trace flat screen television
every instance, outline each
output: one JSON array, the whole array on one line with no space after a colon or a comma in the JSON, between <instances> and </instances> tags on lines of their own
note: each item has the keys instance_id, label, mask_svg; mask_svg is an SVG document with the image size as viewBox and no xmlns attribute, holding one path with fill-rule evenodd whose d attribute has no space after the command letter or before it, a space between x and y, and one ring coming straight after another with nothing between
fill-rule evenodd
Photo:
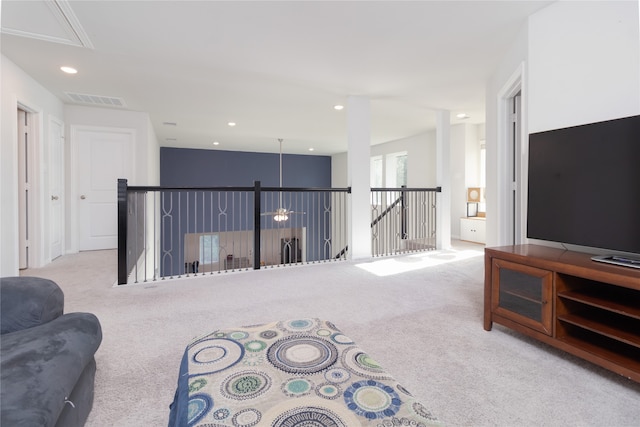
<instances>
[{"instance_id":1,"label":"flat screen television","mask_svg":"<svg viewBox=\"0 0 640 427\"><path fill-rule=\"evenodd\" d=\"M529 238L583 246L640 255L640 115L613 120L529 134L527 233Z\"/></svg>"}]
</instances>

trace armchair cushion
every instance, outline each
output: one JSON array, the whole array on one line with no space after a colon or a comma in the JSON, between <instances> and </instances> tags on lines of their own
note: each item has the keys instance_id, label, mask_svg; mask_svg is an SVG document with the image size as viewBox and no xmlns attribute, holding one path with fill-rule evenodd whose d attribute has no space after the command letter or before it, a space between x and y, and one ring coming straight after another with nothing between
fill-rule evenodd
<instances>
[{"instance_id":1,"label":"armchair cushion","mask_svg":"<svg viewBox=\"0 0 640 427\"><path fill-rule=\"evenodd\" d=\"M62 315L64 307L64 294L57 284L51 280L34 277L7 277L1 279L0 294L0 335L26 329L46 323Z\"/></svg>"}]
</instances>

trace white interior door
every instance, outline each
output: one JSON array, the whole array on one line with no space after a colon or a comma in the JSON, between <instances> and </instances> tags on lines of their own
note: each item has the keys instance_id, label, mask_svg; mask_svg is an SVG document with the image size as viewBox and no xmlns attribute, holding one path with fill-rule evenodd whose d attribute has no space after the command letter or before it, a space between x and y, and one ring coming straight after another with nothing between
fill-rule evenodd
<instances>
[{"instance_id":1,"label":"white interior door","mask_svg":"<svg viewBox=\"0 0 640 427\"><path fill-rule=\"evenodd\" d=\"M117 182L119 178L130 179L133 175L132 171L135 133L130 130L113 130L103 129L97 130L81 129L77 131L78 157L78 194L79 250L88 250L111 249L117 248Z\"/></svg>"},{"instance_id":2,"label":"white interior door","mask_svg":"<svg viewBox=\"0 0 640 427\"><path fill-rule=\"evenodd\" d=\"M49 227L50 233L50 256L52 260L62 255L63 249L64 221L64 123L51 118L49 125L50 133L49 183L50 201L50 223Z\"/></svg>"}]
</instances>

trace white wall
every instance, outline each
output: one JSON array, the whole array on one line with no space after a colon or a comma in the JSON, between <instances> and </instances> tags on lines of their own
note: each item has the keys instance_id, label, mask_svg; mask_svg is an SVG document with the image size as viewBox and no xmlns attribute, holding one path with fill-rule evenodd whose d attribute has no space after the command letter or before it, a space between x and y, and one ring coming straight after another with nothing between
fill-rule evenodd
<instances>
[{"instance_id":1,"label":"white wall","mask_svg":"<svg viewBox=\"0 0 640 427\"><path fill-rule=\"evenodd\" d=\"M451 125L450 141L451 145L450 158L451 182L451 237L459 239L460 235L460 218L466 216L467 187L473 186L480 187L480 137L483 136L484 125L464 124Z\"/></svg>"},{"instance_id":2,"label":"white wall","mask_svg":"<svg viewBox=\"0 0 640 427\"><path fill-rule=\"evenodd\" d=\"M450 210L451 216L450 220L451 226L451 238L459 238L460 234L460 218L466 215L466 188L465 165L465 156L467 133L468 129L467 125L461 124L451 126L450 137L450 167L451 175L450 179L451 191L451 205Z\"/></svg>"},{"instance_id":3,"label":"white wall","mask_svg":"<svg viewBox=\"0 0 640 427\"><path fill-rule=\"evenodd\" d=\"M499 116L498 108L501 102L499 94L515 75L519 75L527 58L528 44L528 24L525 24L514 40L510 48L488 82L486 94L486 123L485 127L486 139L486 246L493 246L505 244L507 239L505 227L504 208L507 203L506 197L507 185L500 178L506 173L505 169L507 165L506 154L504 148L505 142L498 126ZM525 73L522 77L523 92L527 93L527 77ZM523 130L526 134L526 119Z\"/></svg>"},{"instance_id":4,"label":"white wall","mask_svg":"<svg viewBox=\"0 0 640 427\"><path fill-rule=\"evenodd\" d=\"M71 126L86 126L102 128L117 128L134 129L136 135L135 176L128 185L159 185L159 145L150 123L149 114L140 112L74 105L65 105L65 112L67 129L66 134L71 136Z\"/></svg>"},{"instance_id":5,"label":"white wall","mask_svg":"<svg viewBox=\"0 0 640 427\"><path fill-rule=\"evenodd\" d=\"M529 25L529 95L528 99L529 119L529 129L530 133L640 114L640 43L638 1L588 1L584 2L558 2L532 16Z\"/></svg>"},{"instance_id":6,"label":"white wall","mask_svg":"<svg viewBox=\"0 0 640 427\"><path fill-rule=\"evenodd\" d=\"M336 154L331 156L331 186L334 188L344 188L348 186L348 179L347 174L348 170L347 159L347 152Z\"/></svg>"},{"instance_id":7,"label":"white wall","mask_svg":"<svg viewBox=\"0 0 640 427\"><path fill-rule=\"evenodd\" d=\"M70 127L74 125L127 128L136 129L136 176L131 185L159 185L159 145L147 113L76 106L65 106L61 100L48 91L2 54L0 58L2 97L0 131L1 138L0 153L0 253L0 277L18 275L18 194L17 111L18 105L24 106L33 112L40 131L35 142L37 155L33 165L36 174L33 210L39 219L31 230L36 237L31 249L36 251L30 261L31 268L41 266L46 261L50 235L48 211L49 190L47 177L49 166L49 129L50 117L65 123L65 168L65 193L69 195L69 179L72 175L70 157ZM70 236L74 226L70 221L69 196L65 204L65 248L72 248Z\"/></svg>"},{"instance_id":8,"label":"white wall","mask_svg":"<svg viewBox=\"0 0 640 427\"><path fill-rule=\"evenodd\" d=\"M436 173L436 146L435 131L424 133L394 141L375 145L371 147L371 156L386 156L384 155L400 152L407 152L407 187L414 188L432 188L437 186Z\"/></svg>"},{"instance_id":9,"label":"white wall","mask_svg":"<svg viewBox=\"0 0 640 427\"><path fill-rule=\"evenodd\" d=\"M465 187L481 187L480 151L481 146L480 142L484 139L484 134L480 132L484 130L484 125L465 125L466 129L465 136L464 164L465 178ZM465 201L466 199L466 191L465 193Z\"/></svg>"},{"instance_id":10,"label":"white wall","mask_svg":"<svg viewBox=\"0 0 640 427\"><path fill-rule=\"evenodd\" d=\"M480 186L479 169L479 161L480 139L484 137L485 125L460 124L451 126L450 138L451 148L450 156L451 184L451 236L458 239L460 232L460 217L466 216L466 186ZM436 175L437 168L436 159L436 135L435 130L410 137L371 146L371 156L383 156L394 153L407 151L408 155L408 179L407 186L414 188L433 188L438 185ZM341 153L332 156L332 187L347 187L347 153Z\"/></svg>"},{"instance_id":11,"label":"white wall","mask_svg":"<svg viewBox=\"0 0 640 427\"><path fill-rule=\"evenodd\" d=\"M147 153L145 157L147 160L147 175L145 185L155 186L160 185L160 144L152 125L150 118L147 115Z\"/></svg>"},{"instance_id":12,"label":"white wall","mask_svg":"<svg viewBox=\"0 0 640 427\"><path fill-rule=\"evenodd\" d=\"M515 74L522 70L524 134L581 124L640 114L640 16L637 1L578 1L574 2L557 2L531 16L488 83L486 97L487 199L487 247L504 244L505 234L499 226L506 221L501 216L504 209L504 183L500 181L500 174L506 163L500 132L499 95ZM524 178L519 187L526 190L526 166L528 145L526 137L523 143ZM522 222L526 225L526 211Z\"/></svg>"},{"instance_id":13,"label":"white wall","mask_svg":"<svg viewBox=\"0 0 640 427\"><path fill-rule=\"evenodd\" d=\"M383 155L406 151L408 154L407 175L407 186L415 188L432 188L437 186L436 175L436 148L435 131L432 131L397 140L375 145L371 147L371 156ZM347 152L338 154L332 156L332 187L347 187Z\"/></svg>"},{"instance_id":14,"label":"white wall","mask_svg":"<svg viewBox=\"0 0 640 427\"><path fill-rule=\"evenodd\" d=\"M1 82L2 92L1 96L0 155L0 277L18 275L18 196L17 109L19 104L27 107L35 112L35 118L40 130L36 145L37 158L35 159L36 175L35 204L34 208L40 219L33 230L36 235L38 249L34 261L38 263L45 259L45 250L49 244L47 200L49 196L48 181L46 175L49 158L49 118L64 120L64 111L62 102L33 79L2 54L0 58Z\"/></svg>"}]
</instances>

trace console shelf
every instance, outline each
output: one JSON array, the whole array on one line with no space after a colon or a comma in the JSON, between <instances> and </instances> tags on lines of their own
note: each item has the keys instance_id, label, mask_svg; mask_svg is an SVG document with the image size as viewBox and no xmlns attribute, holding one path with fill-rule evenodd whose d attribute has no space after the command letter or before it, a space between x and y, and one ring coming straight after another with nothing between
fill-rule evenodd
<instances>
[{"instance_id":1,"label":"console shelf","mask_svg":"<svg viewBox=\"0 0 640 427\"><path fill-rule=\"evenodd\" d=\"M581 338L574 336L568 336L559 339L559 342L565 345L569 348L574 349L570 353L588 360L612 371L636 381L640 381L637 376L640 371L640 352L631 353L625 352L623 348L610 347L608 342L592 336ZM594 361L595 357L599 362Z\"/></svg>"},{"instance_id":2,"label":"console shelf","mask_svg":"<svg viewBox=\"0 0 640 427\"><path fill-rule=\"evenodd\" d=\"M640 270L591 261L592 255L535 245L516 245L485 249L485 301L484 328L490 331L493 322L501 324L582 358L640 383Z\"/></svg>"},{"instance_id":3,"label":"console shelf","mask_svg":"<svg viewBox=\"0 0 640 427\"><path fill-rule=\"evenodd\" d=\"M640 299L630 293L629 298L625 299L614 298L601 292L595 292L590 289L583 289L578 291L568 291L559 293L558 296L563 299L572 300L615 313L635 318L640 320Z\"/></svg>"},{"instance_id":4,"label":"console shelf","mask_svg":"<svg viewBox=\"0 0 640 427\"><path fill-rule=\"evenodd\" d=\"M559 316L558 320L590 331L627 344L640 348L640 337L637 332L637 327L633 328L628 324L603 317L599 319L590 318L575 314L567 314L569 315Z\"/></svg>"}]
</instances>

